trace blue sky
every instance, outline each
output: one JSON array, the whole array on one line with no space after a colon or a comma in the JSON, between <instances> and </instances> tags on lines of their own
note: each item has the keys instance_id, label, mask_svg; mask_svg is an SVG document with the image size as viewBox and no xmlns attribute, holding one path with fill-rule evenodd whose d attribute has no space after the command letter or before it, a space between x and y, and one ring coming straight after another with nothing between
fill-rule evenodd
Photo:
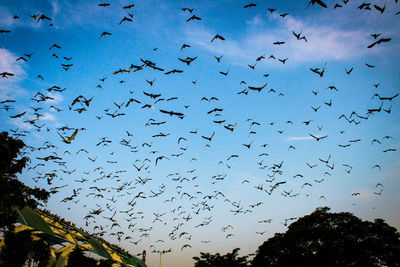
<instances>
[{"instance_id":1,"label":"blue sky","mask_svg":"<svg viewBox=\"0 0 400 267\"><path fill-rule=\"evenodd\" d=\"M26 184L50 189L62 186L45 207L93 233L101 232L96 226L103 226L105 239L120 245L133 254L148 251L173 249L164 257L163 266L190 266L201 251L226 253L239 246L242 254L254 253L259 245L276 232L285 232L284 219L304 216L320 206L329 206L334 211L349 211L364 219L382 218L395 227L400 228L399 185L399 96L389 100L379 100L399 94L399 14L400 6L393 1L373 1L370 11L356 8L362 3L354 0L334 10L335 1L326 1L328 9L315 5L307 8L308 1L282 1L254 2L257 6L243 9L247 2L231 1L110 1L107 7L97 6L103 2L83 1L4 1L0 4L0 28L9 32L0 34L0 71L15 74L0 79L0 101L16 100L0 105L1 130L17 132L26 144L36 148L46 147L46 140L57 148L36 149L30 153L31 165L46 163L24 172L21 178ZM141 59L153 61L163 72L147 67L135 72L113 74L116 70L142 65ZM378 109L382 103L382 109L365 119L352 116L358 124L348 122L340 115L350 116L353 111L365 117L369 109ZM147 253L148 266L157 266L159 258L156 253ZM70 144L63 143L59 133L67 139L76 129L80 129ZM82 101L69 108L79 95L91 100L89 107ZM84 219L90 212L99 208L104 211L93 219ZM30 15L45 14L50 20L36 22ZM102 217L111 217L115 211L120 228ZM184 113L183 119L160 112L160 110ZM381 38L392 38L369 49L368 45ZM31 99L39 92L49 99L39 102ZM50 155L57 156L60 160L45 162L39 159ZM373 5L383 6L386 2L386 11L382 15ZM322 70L326 63L323 78L309 68ZM54 86L67 89L61 92L45 90ZM269 196L267 192L278 182L283 182ZM307 41L296 39L292 31L306 37ZM177 59L196 58L188 65ZM78 192L72 201L61 201L73 195L74 189ZM210 41L217 33L226 39ZM175 68L184 73L164 74ZM125 107L131 97L139 101ZM180 10L185 7L195 9L192 13ZM186 21L194 14L202 19ZM143 93L162 95L152 99ZM264 86L260 92L247 88ZM233 132L225 129L230 124L235 126ZM317 141L310 135L327 137ZM124 16L133 19L119 24ZM128 215L122 211L128 211L136 200L135 205ZM372 33L382 33L375 41ZM200 136L209 137L214 133L211 142ZM132 9L123 9L130 4L136 4ZM74 64L65 71L62 65ZM125 114L113 118L107 114ZM109 142L99 145L103 137ZM112 33L99 39L103 32ZM267 8L277 9L271 15ZM24 112L21 118L10 118ZM271 223L258 223L271 218ZM191 46L181 50L183 43ZM34 125L27 123L37 117ZM35 115L33 108L41 108ZM151 108L140 108L148 103ZM70 130L59 130L67 125ZM320 160L328 160L328 166Z\"/></svg>"}]
</instances>

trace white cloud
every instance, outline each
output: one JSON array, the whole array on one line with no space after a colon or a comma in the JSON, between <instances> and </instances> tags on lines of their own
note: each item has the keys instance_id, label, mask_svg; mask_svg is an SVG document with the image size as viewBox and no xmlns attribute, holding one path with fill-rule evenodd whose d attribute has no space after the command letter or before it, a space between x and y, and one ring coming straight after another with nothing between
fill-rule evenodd
<instances>
[{"instance_id":1,"label":"white cloud","mask_svg":"<svg viewBox=\"0 0 400 267\"><path fill-rule=\"evenodd\" d=\"M255 61L256 58L266 53L267 57L272 54L277 58L284 58L288 57L288 61L286 65L333 60L348 60L360 57L366 50L364 49L368 42L367 37L370 35L362 30L341 29L331 24L327 25L311 24L297 18L291 17L283 19L277 16L270 16L268 22L257 16L246 22L247 27L246 32L240 39L232 40L228 39L224 41L217 40L211 44L210 40L217 31L213 31L200 26L196 28L190 27L185 27L183 31L187 38L205 50L215 53L222 54L233 62L242 65L246 65ZM272 60L265 60L259 64L267 64L275 66L283 66L279 62ZM291 30L306 36L307 42L303 40L297 40ZM284 45L272 45L277 41L285 41ZM276 27L271 27L271 24L276 24Z\"/></svg>"},{"instance_id":2,"label":"white cloud","mask_svg":"<svg viewBox=\"0 0 400 267\"><path fill-rule=\"evenodd\" d=\"M305 136L303 137L288 137L287 140L292 141L307 140L311 140L314 138L310 136Z\"/></svg>"},{"instance_id":3,"label":"white cloud","mask_svg":"<svg viewBox=\"0 0 400 267\"><path fill-rule=\"evenodd\" d=\"M59 1L56 1L52 2L52 11L53 17L57 15L58 14L60 10L60 6L58 2Z\"/></svg>"},{"instance_id":4,"label":"white cloud","mask_svg":"<svg viewBox=\"0 0 400 267\"><path fill-rule=\"evenodd\" d=\"M32 125L28 123L24 123L23 120L24 119L10 119L10 124L14 125L15 126L20 129L27 130L29 130L33 128L33 126Z\"/></svg>"},{"instance_id":5,"label":"white cloud","mask_svg":"<svg viewBox=\"0 0 400 267\"><path fill-rule=\"evenodd\" d=\"M53 99L49 99L44 103L51 105L55 105L53 104L59 103L63 101L63 96L61 94L49 92L47 95L47 96L52 98Z\"/></svg>"},{"instance_id":6,"label":"white cloud","mask_svg":"<svg viewBox=\"0 0 400 267\"><path fill-rule=\"evenodd\" d=\"M3 27L9 27L13 25L15 21L13 18L13 16L9 11L2 7L0 7L0 25Z\"/></svg>"},{"instance_id":7,"label":"white cloud","mask_svg":"<svg viewBox=\"0 0 400 267\"><path fill-rule=\"evenodd\" d=\"M13 53L6 49L0 48L0 73L5 72L11 73L15 75L7 78L0 78L0 100L5 99L9 97L13 97L22 93L23 91L18 87L19 82L26 78L26 73L23 67L22 63L16 61L17 57Z\"/></svg>"},{"instance_id":8,"label":"white cloud","mask_svg":"<svg viewBox=\"0 0 400 267\"><path fill-rule=\"evenodd\" d=\"M21 74L25 74L24 70L23 69L20 64L16 61L17 57L11 52L6 49L4 49L0 48L0 72L6 71L15 74L14 79L19 77Z\"/></svg>"},{"instance_id":9,"label":"white cloud","mask_svg":"<svg viewBox=\"0 0 400 267\"><path fill-rule=\"evenodd\" d=\"M48 121L55 121L56 119L56 118L53 114L49 113L44 113L42 117L41 116L41 120Z\"/></svg>"},{"instance_id":10,"label":"white cloud","mask_svg":"<svg viewBox=\"0 0 400 267\"><path fill-rule=\"evenodd\" d=\"M264 20L260 17L262 16L257 15L255 16L250 20L246 21L246 24L250 26L262 26L264 24Z\"/></svg>"},{"instance_id":11,"label":"white cloud","mask_svg":"<svg viewBox=\"0 0 400 267\"><path fill-rule=\"evenodd\" d=\"M363 51L365 51L365 46L368 42L366 38L367 34L360 30L341 30L335 29L331 26L305 26L303 32L306 36L308 42L301 45L298 43L304 41L293 38L288 42L286 48L290 54L289 57L299 62L315 61L340 60L347 60L356 58L362 55Z\"/></svg>"}]
</instances>

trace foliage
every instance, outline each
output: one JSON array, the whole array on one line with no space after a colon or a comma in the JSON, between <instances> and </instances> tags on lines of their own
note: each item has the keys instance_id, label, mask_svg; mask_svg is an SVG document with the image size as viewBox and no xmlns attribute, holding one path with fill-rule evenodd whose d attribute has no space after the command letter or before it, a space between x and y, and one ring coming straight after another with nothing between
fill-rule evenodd
<instances>
[{"instance_id":1,"label":"foliage","mask_svg":"<svg viewBox=\"0 0 400 267\"><path fill-rule=\"evenodd\" d=\"M287 233L279 233L265 242L259 247L258 252L252 263L251 267L280 266L361 266L365 267L372 266L400 266L400 233L394 228L385 223L382 219L377 219L373 222L363 221L348 212L334 213L329 213L329 208L323 207L315 210L312 214L304 216L289 226Z\"/></svg>"},{"instance_id":2,"label":"foliage","mask_svg":"<svg viewBox=\"0 0 400 267\"><path fill-rule=\"evenodd\" d=\"M16 233L9 231L5 233L5 243L1 250L0 255L0 262L1 266L8 267L13 267L24 266L26 262L35 262L36 266L41 267L46 267L48 264L50 256L50 250L49 245L44 242L44 241L40 239L32 240L31 230L24 230Z\"/></svg>"},{"instance_id":3,"label":"foliage","mask_svg":"<svg viewBox=\"0 0 400 267\"><path fill-rule=\"evenodd\" d=\"M85 266L86 267L97 267L97 260L94 259L89 257L85 256L82 250L78 248L75 248L69 255L67 267Z\"/></svg>"},{"instance_id":4,"label":"foliage","mask_svg":"<svg viewBox=\"0 0 400 267\"><path fill-rule=\"evenodd\" d=\"M34 208L39 204L39 201L46 201L48 198L50 193L43 189L35 188L31 188L25 185L17 179L17 174L21 173L29 160L26 156L22 157L22 153L21 150L26 146L22 140L15 139L9 136L7 132L2 132L0 135L0 213L0 229L10 229L18 217L14 207L22 208L26 206Z\"/></svg>"},{"instance_id":5,"label":"foliage","mask_svg":"<svg viewBox=\"0 0 400 267\"><path fill-rule=\"evenodd\" d=\"M114 261L109 259L106 260L102 259L101 261L100 259L98 266L96 267L111 267L113 265Z\"/></svg>"},{"instance_id":6,"label":"foliage","mask_svg":"<svg viewBox=\"0 0 400 267\"><path fill-rule=\"evenodd\" d=\"M207 253L200 252L200 258L198 257L192 257L195 261L195 267L243 267L248 266L247 256L239 257L238 256L239 248L235 248L231 253L227 253L226 255L220 255L220 253L217 253L214 255Z\"/></svg>"}]
</instances>

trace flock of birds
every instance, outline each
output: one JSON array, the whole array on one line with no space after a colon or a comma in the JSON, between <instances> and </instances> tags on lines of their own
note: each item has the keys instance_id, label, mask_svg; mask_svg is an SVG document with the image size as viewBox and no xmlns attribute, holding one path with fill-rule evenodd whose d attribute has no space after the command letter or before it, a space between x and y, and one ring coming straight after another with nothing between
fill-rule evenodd
<instances>
[{"instance_id":1,"label":"flock of birds","mask_svg":"<svg viewBox=\"0 0 400 267\"><path fill-rule=\"evenodd\" d=\"M28 169L35 183L47 188L55 196L62 194L61 203L74 210L81 203L80 209L88 211L82 218L86 229L95 236L113 237L120 242L128 242L136 246L146 243L145 249L155 252L173 251L165 242L180 241L178 250L185 251L191 248L194 243L205 245L213 241L208 239L194 240L189 229L199 228L206 232L207 226L219 227L226 240L236 237L234 223L221 226L212 225L217 207L227 207L230 215L245 215L264 208L268 205L268 198L277 195L287 198L298 198L311 195L307 190L333 178L340 168L349 175L355 167L327 153L311 162L303 162L307 172L318 169L322 174L320 178L310 179L302 172L290 174L285 168L287 159L276 160L269 150L270 144L251 141L251 137L259 136L263 129L280 125L287 127L298 124L307 128L307 136L321 144L332 134L321 134L324 127L316 124L324 122L312 118L302 121L266 122L248 118L229 121L223 114L230 107L222 107L223 98L214 96L205 96L197 101L207 106L205 117L197 119L209 121L215 128L201 129L195 128L185 133L175 127L189 119L192 106L176 104L180 98L156 90L160 79L156 75L176 75L190 71L191 64L196 64L198 56L178 57L180 64L177 68L166 69L154 60L142 58L129 66L116 69L112 74L100 77L95 87L100 91L110 88L106 81L110 77L123 76L127 78L118 82L122 87L130 76L137 72L147 72L155 78L146 79L147 89L129 91L129 96L122 101L113 99L111 104L93 118L98 123L111 124L113 120L134 116L134 109L149 114L145 129L155 129L147 139L141 141L137 139L135 126L114 130L124 133L119 141L103 135L94 145L79 146L80 135L90 138L90 129L74 126L51 127L43 118L48 111L58 114L72 113L76 116L88 116L97 95L87 95L84 90L69 103L52 102L56 93L66 96L68 90L59 84L34 93L31 97L29 107L16 113L18 101L14 99L0 99L0 110L12 120L18 120L23 127L8 129L14 137L24 139L28 146L25 152L33 160ZM231 197L223 190L230 182L230 170L239 164L239 158L249 152L257 155L259 161L253 163L266 178L262 183L256 184L249 178L244 177L239 184L265 196L261 201L247 203L238 196ZM372 97L373 105L365 110L340 114L336 120L347 122L348 129L373 120L376 113L383 113L390 117L393 103L400 94L386 95L378 90L379 82L371 86L376 90ZM248 141L242 142L236 153L230 154L214 163L196 156L196 150L190 144L200 142L200 150L211 149L218 134L233 134L247 128ZM241 89L233 94L237 97L244 97L254 94L274 95L278 98L285 98L289 93L267 87L270 74L262 74L264 81L250 86L245 80L240 82ZM343 150L359 142L368 142L375 146L382 146L382 153L396 153L396 148L391 146L393 136L385 135L367 141L357 137L336 145ZM50 58L56 58L67 76L75 64L73 55L63 55L63 44L49 44L48 51ZM391 38L379 33L371 33L372 41L365 46L369 49L389 43ZM135 4L121 6L127 13L116 25L134 23ZM254 63L247 64L251 71L264 60L275 60L285 65L288 59L264 54L256 58ZM29 142L38 133L44 136L59 136L58 142L46 141L38 146L30 146ZM331 98L310 107L315 114L325 108L330 113L336 99ZM361 3L357 9L382 13L391 11L385 7L370 3ZM188 15L186 23L201 23L202 18L196 15L194 9L185 7L180 10ZM200 177L203 171L192 167L202 160L208 163L203 167L219 170L209 177ZM330 63L325 64L304 70L323 79ZM31 15L28 19L54 26L52 18L40 13ZM35 51L21 55L15 60L22 64L28 63L35 55ZM161 165L176 170L158 178L153 176ZM133 156L128 167L117 155L123 150ZM154 241L152 234L159 227L170 228L166 234ZM292 30L293 38L306 43L310 41L305 34ZM327 4L320 0L311 0L307 7L328 8ZM12 81L15 75L8 70L1 70L0 79ZM208 41L213 44L227 40L218 32ZM77 158L86 165L85 170L77 170L69 161L74 162ZM375 187L373 195L380 196L385 186L380 181ZM173 144L173 152L157 150L165 143ZM185 43L176 51L182 54L191 49L191 45ZM223 78L231 78L229 68L216 73ZM110 8L114 3L97 3L93 8ZM152 209L145 204L154 198L160 204ZM112 38L112 32L103 31L98 39ZM261 225L271 223L273 218L266 218L255 221ZM0 29L0 38L6 38L12 30ZM349 0L336 3L334 9L343 8L348 4ZM334 84L325 89L337 94L341 92ZM298 217L290 217L281 222L285 227ZM345 68L343 75L351 75L356 67ZM202 82L191 79L190 84L195 88L200 87ZM298 150L293 143L283 149L289 152ZM369 71L374 71L375 65L366 62L364 68ZM216 65L223 61L223 55L215 55ZM285 45L286 40L273 42L274 47ZM46 74L38 74L36 80L46 81ZM258 8L256 3L248 3L243 8ZM381 166L377 162L370 169L381 171ZM276 135L281 136L287 129L276 129ZM318 98L319 89L308 92ZM355 198L360 197L360 192L354 192L350 195ZM278 11L274 8L268 8L269 15ZM268 231L255 231L255 235L263 235ZM324 201L329 197L321 194L318 199ZM347 129L345 126L338 134L343 136ZM14 20L24 20L18 15L14 15ZM206 179L208 186L200 191ZM289 13L281 13L280 17L285 18ZM145 220L150 223L146 226L142 225ZM154 48L152 52L157 53L159 48Z\"/></svg>"}]
</instances>

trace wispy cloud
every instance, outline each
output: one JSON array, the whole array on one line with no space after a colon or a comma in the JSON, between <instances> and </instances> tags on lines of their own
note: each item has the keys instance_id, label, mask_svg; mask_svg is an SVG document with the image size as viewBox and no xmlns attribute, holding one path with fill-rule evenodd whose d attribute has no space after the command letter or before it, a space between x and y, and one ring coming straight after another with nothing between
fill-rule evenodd
<instances>
[{"instance_id":1,"label":"wispy cloud","mask_svg":"<svg viewBox=\"0 0 400 267\"><path fill-rule=\"evenodd\" d=\"M13 15L10 12L10 11L3 7L0 7L0 25L4 27L8 27L12 26L15 22L15 19L13 19Z\"/></svg>"},{"instance_id":2,"label":"wispy cloud","mask_svg":"<svg viewBox=\"0 0 400 267\"><path fill-rule=\"evenodd\" d=\"M287 138L288 141L296 141L307 140L311 140L314 138L310 136L298 137L291 137L293 136Z\"/></svg>"},{"instance_id":3,"label":"wispy cloud","mask_svg":"<svg viewBox=\"0 0 400 267\"><path fill-rule=\"evenodd\" d=\"M341 29L330 24L321 25L304 21L298 18L290 17L283 19L277 16L270 16L267 20L259 16L255 16L250 20L246 22L247 29L245 34L239 39L222 41L211 43L210 41L216 31L213 31L202 26L195 27L187 27L183 29L185 35L191 42L210 52L224 54L224 56L230 58L233 63L246 65L252 62L261 55L266 54L269 56L271 54L278 58L288 58L287 65L332 60L348 60L360 57L365 51L365 46L368 42L367 38L368 34L362 30ZM261 64L281 66L280 62L269 60L265 60ZM297 40L293 34L292 31L306 36L307 42L303 40ZM272 45L277 41L281 41L286 42L282 45ZM277 26L271 27L271 23Z\"/></svg>"},{"instance_id":4,"label":"wispy cloud","mask_svg":"<svg viewBox=\"0 0 400 267\"><path fill-rule=\"evenodd\" d=\"M34 128L33 127L32 125L28 123L24 123L23 121L24 120L19 118L17 119L10 119L10 124L15 126L19 129L29 130Z\"/></svg>"},{"instance_id":5,"label":"wispy cloud","mask_svg":"<svg viewBox=\"0 0 400 267\"><path fill-rule=\"evenodd\" d=\"M15 75L8 78L0 78L0 99L5 99L9 97L13 97L22 94L23 90L19 87L19 83L26 78L26 72L21 63L16 61L17 57L13 53L6 49L0 48L0 72L9 72Z\"/></svg>"},{"instance_id":6,"label":"wispy cloud","mask_svg":"<svg viewBox=\"0 0 400 267\"><path fill-rule=\"evenodd\" d=\"M49 105L54 105L54 104L62 102L64 98L63 97L61 94L49 92L47 95L49 97L51 97L51 99L48 99L45 103Z\"/></svg>"},{"instance_id":7,"label":"wispy cloud","mask_svg":"<svg viewBox=\"0 0 400 267\"><path fill-rule=\"evenodd\" d=\"M6 5L0 6L0 26L10 29L17 28L31 28L37 30L46 30L51 23L55 29L62 29L72 26L86 27L90 24L90 27L100 27L108 24L110 20L110 16L118 15L121 11L110 8L101 8L95 3L77 0L66 1L50 0L43 1L25 1L24 5L20 6L17 2ZM51 21L44 20L38 21L30 17L32 15L45 15L51 19ZM21 18L13 19L14 15L17 15Z\"/></svg>"},{"instance_id":8,"label":"wispy cloud","mask_svg":"<svg viewBox=\"0 0 400 267\"><path fill-rule=\"evenodd\" d=\"M368 34L362 30L358 30L338 29L331 25L311 25L292 17L289 17L285 22L285 30L289 31L292 38L288 42L284 48L289 53L289 57L294 60L299 62L332 60L347 60L359 57L365 52L365 44L368 42L367 39ZM301 40L295 39L291 31L296 31L296 33L301 33L306 36L307 44Z\"/></svg>"},{"instance_id":9,"label":"wispy cloud","mask_svg":"<svg viewBox=\"0 0 400 267\"><path fill-rule=\"evenodd\" d=\"M44 113L42 117L41 116L41 120L48 121L56 121L56 118L53 114L49 113Z\"/></svg>"}]
</instances>

